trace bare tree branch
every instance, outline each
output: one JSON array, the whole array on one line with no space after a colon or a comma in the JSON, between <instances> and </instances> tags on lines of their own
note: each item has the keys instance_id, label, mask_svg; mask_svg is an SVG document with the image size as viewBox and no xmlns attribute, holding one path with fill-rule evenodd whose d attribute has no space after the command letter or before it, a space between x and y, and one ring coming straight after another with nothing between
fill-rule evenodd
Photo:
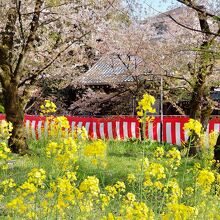
<instances>
[{"instance_id":1,"label":"bare tree branch","mask_svg":"<svg viewBox=\"0 0 220 220\"><path fill-rule=\"evenodd\" d=\"M172 104L174 108L176 108L177 111L182 115L186 115L185 111L179 106L177 105L177 101L172 99L170 96L166 95L164 95L164 97L166 101L171 103Z\"/></svg>"},{"instance_id":2,"label":"bare tree branch","mask_svg":"<svg viewBox=\"0 0 220 220\"><path fill-rule=\"evenodd\" d=\"M18 59L17 64L15 68L14 73L13 73L15 78L17 78L17 76L20 71L19 71L23 61L25 55L29 49L31 45L34 41L36 32L39 24L40 13L41 9L42 6L44 1L42 0L36 0L35 3L35 7L34 14L32 20L30 24L30 32L27 40L24 46L23 47Z\"/></svg>"},{"instance_id":3,"label":"bare tree branch","mask_svg":"<svg viewBox=\"0 0 220 220\"><path fill-rule=\"evenodd\" d=\"M201 33L209 34L220 37L220 33L219 32L215 33L210 31L205 31L197 29L195 29L181 23L174 18L170 15L168 14L167 16L173 21L180 26L189 30Z\"/></svg>"},{"instance_id":4,"label":"bare tree branch","mask_svg":"<svg viewBox=\"0 0 220 220\"><path fill-rule=\"evenodd\" d=\"M16 2L16 6L19 20L19 24L21 35L22 43L24 46L25 38L23 27L22 18L20 8L21 10L21 0L19 0L17 4L17 0Z\"/></svg>"},{"instance_id":5,"label":"bare tree branch","mask_svg":"<svg viewBox=\"0 0 220 220\"><path fill-rule=\"evenodd\" d=\"M204 13L208 16L214 18L219 21L220 21L220 17L214 14L207 12L204 7L199 5L195 5L192 0L176 0L179 2L197 11L197 12Z\"/></svg>"}]
</instances>

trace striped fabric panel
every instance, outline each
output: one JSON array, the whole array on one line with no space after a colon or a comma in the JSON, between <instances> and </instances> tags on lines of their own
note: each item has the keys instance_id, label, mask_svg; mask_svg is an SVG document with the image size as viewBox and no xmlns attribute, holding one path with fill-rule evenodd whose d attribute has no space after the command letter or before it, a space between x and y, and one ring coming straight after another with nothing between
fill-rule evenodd
<instances>
[{"instance_id":1,"label":"striped fabric panel","mask_svg":"<svg viewBox=\"0 0 220 220\"><path fill-rule=\"evenodd\" d=\"M76 127L81 128L84 126L88 133L89 137L96 139L100 138L103 139L119 139L136 138L140 138L140 124L137 118L133 117L129 117L115 116L110 118L78 117L66 116L70 122L71 127L70 131L74 131ZM163 141L173 144L180 145L183 141L187 141L188 137L188 131L183 130L184 123L188 121L188 117L165 116L163 120ZM48 135L49 126L44 117L40 116L36 116L26 115L24 122L25 128L28 138L32 138L37 139ZM146 131L146 136L150 139L160 141L161 131L160 127L161 125L160 121L160 117L155 117L154 121L147 124ZM213 118L209 123L207 131L207 137L209 132L215 131L216 132L220 132L220 118ZM4 115L0 115L0 120L2 120L6 117ZM66 130L66 134L69 132Z\"/></svg>"}]
</instances>

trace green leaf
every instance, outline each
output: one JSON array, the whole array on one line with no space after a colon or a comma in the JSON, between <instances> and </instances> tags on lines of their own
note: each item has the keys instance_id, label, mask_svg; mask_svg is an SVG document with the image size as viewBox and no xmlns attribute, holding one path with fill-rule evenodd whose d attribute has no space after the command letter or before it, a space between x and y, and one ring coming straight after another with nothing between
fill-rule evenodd
<instances>
[{"instance_id":1,"label":"green leaf","mask_svg":"<svg viewBox=\"0 0 220 220\"><path fill-rule=\"evenodd\" d=\"M0 113L5 113L5 110L3 105L1 103L0 105Z\"/></svg>"}]
</instances>

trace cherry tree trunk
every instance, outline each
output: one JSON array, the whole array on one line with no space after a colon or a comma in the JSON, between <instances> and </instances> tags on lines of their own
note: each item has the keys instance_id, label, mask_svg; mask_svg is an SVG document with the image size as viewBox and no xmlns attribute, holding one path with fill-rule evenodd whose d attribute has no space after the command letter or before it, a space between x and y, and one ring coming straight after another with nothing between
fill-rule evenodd
<instances>
[{"instance_id":1,"label":"cherry tree trunk","mask_svg":"<svg viewBox=\"0 0 220 220\"><path fill-rule=\"evenodd\" d=\"M9 140L9 146L12 152L15 153L23 155L27 153L28 147L26 140L26 136L24 126L24 121L23 123L24 117L24 110L19 96L18 89L16 84L11 83L7 87L3 89L4 95L4 104L6 116L6 120L9 121L13 124L13 129L12 134Z\"/></svg>"},{"instance_id":2,"label":"cherry tree trunk","mask_svg":"<svg viewBox=\"0 0 220 220\"><path fill-rule=\"evenodd\" d=\"M204 89L202 86L199 88L195 88L190 102L190 113L189 117L197 120L202 124L204 131L206 131L210 118L212 111L212 107L208 100L207 102L207 97L205 93L204 95Z\"/></svg>"},{"instance_id":3,"label":"cherry tree trunk","mask_svg":"<svg viewBox=\"0 0 220 220\"><path fill-rule=\"evenodd\" d=\"M189 117L193 119L197 120L202 124L204 133L207 129L210 118L212 111L212 106L209 100L211 100L210 95L205 85L205 78L202 73L198 75L198 80L194 87L191 99L189 105L190 103L190 113ZM190 144L190 149L189 153L190 155L194 155L198 153L198 151L201 147L199 142L200 138L197 134L193 133L188 141L189 146Z\"/></svg>"}]
</instances>

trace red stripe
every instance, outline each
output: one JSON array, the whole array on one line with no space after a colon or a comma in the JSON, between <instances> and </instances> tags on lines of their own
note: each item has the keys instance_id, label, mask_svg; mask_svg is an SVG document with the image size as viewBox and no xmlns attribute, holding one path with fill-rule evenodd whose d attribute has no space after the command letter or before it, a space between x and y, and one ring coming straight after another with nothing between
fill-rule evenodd
<instances>
[{"instance_id":1,"label":"red stripe","mask_svg":"<svg viewBox=\"0 0 220 220\"><path fill-rule=\"evenodd\" d=\"M0 114L0 120L5 120L6 116L4 114Z\"/></svg>"},{"instance_id":2,"label":"red stripe","mask_svg":"<svg viewBox=\"0 0 220 220\"><path fill-rule=\"evenodd\" d=\"M92 121L90 126L89 133L89 138L94 139L95 138L95 134L94 136L95 133L94 128L94 123L96 122Z\"/></svg>"},{"instance_id":3,"label":"red stripe","mask_svg":"<svg viewBox=\"0 0 220 220\"><path fill-rule=\"evenodd\" d=\"M76 130L78 126L78 122L76 121L74 125L74 132L74 136L76 133L75 132L77 132L77 130ZM77 134L77 135L78 135L79 134Z\"/></svg>"},{"instance_id":4,"label":"red stripe","mask_svg":"<svg viewBox=\"0 0 220 220\"><path fill-rule=\"evenodd\" d=\"M136 125L136 138L140 138L140 124L137 120Z\"/></svg>"},{"instance_id":5,"label":"red stripe","mask_svg":"<svg viewBox=\"0 0 220 220\"><path fill-rule=\"evenodd\" d=\"M127 123L128 134L128 138L132 138L131 124L133 122L129 121Z\"/></svg>"},{"instance_id":6,"label":"red stripe","mask_svg":"<svg viewBox=\"0 0 220 220\"><path fill-rule=\"evenodd\" d=\"M89 124L88 134L89 138L93 138L93 121L90 121Z\"/></svg>"},{"instance_id":7,"label":"red stripe","mask_svg":"<svg viewBox=\"0 0 220 220\"><path fill-rule=\"evenodd\" d=\"M209 123L209 133L214 131L214 123L215 122L211 121Z\"/></svg>"},{"instance_id":8,"label":"red stripe","mask_svg":"<svg viewBox=\"0 0 220 220\"><path fill-rule=\"evenodd\" d=\"M112 130L113 138L116 139L117 138L116 127L116 121L114 121L116 120L112 121Z\"/></svg>"},{"instance_id":9,"label":"red stripe","mask_svg":"<svg viewBox=\"0 0 220 220\"><path fill-rule=\"evenodd\" d=\"M176 122L172 122L174 123L171 123L171 136L172 144L176 144Z\"/></svg>"},{"instance_id":10,"label":"red stripe","mask_svg":"<svg viewBox=\"0 0 220 220\"><path fill-rule=\"evenodd\" d=\"M119 128L120 136L121 139L124 139L124 135L123 126L123 122L124 121L120 120Z\"/></svg>"},{"instance_id":11,"label":"red stripe","mask_svg":"<svg viewBox=\"0 0 220 220\"><path fill-rule=\"evenodd\" d=\"M96 124L96 129L97 139L100 139L101 138L100 131L100 122L98 120Z\"/></svg>"},{"instance_id":12,"label":"red stripe","mask_svg":"<svg viewBox=\"0 0 220 220\"><path fill-rule=\"evenodd\" d=\"M109 137L108 132L108 122L106 120L104 123L104 134L106 139L110 138Z\"/></svg>"},{"instance_id":13,"label":"red stripe","mask_svg":"<svg viewBox=\"0 0 220 220\"><path fill-rule=\"evenodd\" d=\"M152 124L153 124L153 140L157 140L158 136L157 129L157 122L155 119Z\"/></svg>"},{"instance_id":14,"label":"red stripe","mask_svg":"<svg viewBox=\"0 0 220 220\"><path fill-rule=\"evenodd\" d=\"M145 138L147 138L148 140L149 136L149 125L147 122L146 124L145 127L146 125L145 130ZM144 130L144 128L143 124L140 124L142 130L143 128Z\"/></svg>"},{"instance_id":15,"label":"red stripe","mask_svg":"<svg viewBox=\"0 0 220 220\"><path fill-rule=\"evenodd\" d=\"M38 130L38 124L39 120L36 120L35 123L35 131L36 139L40 138L39 137Z\"/></svg>"},{"instance_id":16,"label":"red stripe","mask_svg":"<svg viewBox=\"0 0 220 220\"><path fill-rule=\"evenodd\" d=\"M82 122L81 130L83 126L84 127L85 127L86 121L84 120L80 121Z\"/></svg>"},{"instance_id":17,"label":"red stripe","mask_svg":"<svg viewBox=\"0 0 220 220\"><path fill-rule=\"evenodd\" d=\"M183 126L184 128L184 124L182 121L180 124L180 134L181 142L185 142L185 138L184 131Z\"/></svg>"}]
</instances>

